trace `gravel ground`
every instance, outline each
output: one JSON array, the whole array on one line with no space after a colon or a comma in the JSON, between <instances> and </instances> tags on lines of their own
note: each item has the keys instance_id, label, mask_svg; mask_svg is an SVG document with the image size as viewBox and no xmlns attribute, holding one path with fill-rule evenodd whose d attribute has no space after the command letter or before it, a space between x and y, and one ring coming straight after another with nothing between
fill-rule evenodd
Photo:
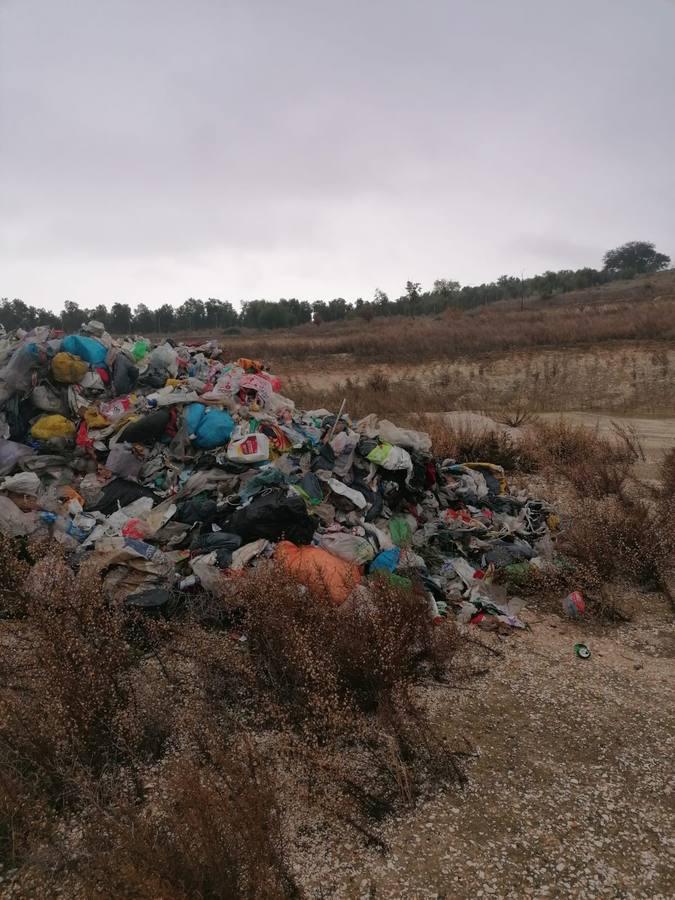
<instances>
[{"instance_id":1,"label":"gravel ground","mask_svg":"<svg viewBox=\"0 0 675 900\"><path fill-rule=\"evenodd\" d=\"M304 880L310 897L500 898L551 897L667 898L675 896L675 835L673 811L673 766L675 735L673 659L675 655L675 633L670 612L659 598L643 597L641 607L649 606L651 614L622 627L601 628L572 623L551 615L530 615L531 632L511 636L500 643L505 655L490 665L490 672L456 691L439 690L431 697L436 718L459 749L468 739L479 755L468 767L469 783L465 788L448 788L404 817L388 820L379 832L388 851L363 850L356 841L335 841L315 851ZM581 640L593 650L591 660L576 659L573 648Z\"/></svg>"}]
</instances>

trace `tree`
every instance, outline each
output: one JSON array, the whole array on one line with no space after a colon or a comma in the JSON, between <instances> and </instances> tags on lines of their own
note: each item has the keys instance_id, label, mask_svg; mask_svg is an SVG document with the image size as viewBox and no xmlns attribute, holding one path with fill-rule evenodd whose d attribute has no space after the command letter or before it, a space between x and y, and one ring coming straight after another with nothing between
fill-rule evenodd
<instances>
[{"instance_id":1,"label":"tree","mask_svg":"<svg viewBox=\"0 0 675 900\"><path fill-rule=\"evenodd\" d=\"M667 268L671 261L669 256L656 251L654 243L643 241L632 241L606 252L603 258L604 268L612 274L639 274L655 272Z\"/></svg>"},{"instance_id":2,"label":"tree","mask_svg":"<svg viewBox=\"0 0 675 900\"><path fill-rule=\"evenodd\" d=\"M65 301L61 319L63 329L68 332L78 330L84 320L84 316L77 303L73 301Z\"/></svg>"},{"instance_id":3,"label":"tree","mask_svg":"<svg viewBox=\"0 0 675 900\"><path fill-rule=\"evenodd\" d=\"M436 279L433 284L433 292L439 294L446 296L456 293L460 290L460 284L459 282L446 279Z\"/></svg>"},{"instance_id":4,"label":"tree","mask_svg":"<svg viewBox=\"0 0 675 900\"><path fill-rule=\"evenodd\" d=\"M111 308L109 320L109 326L114 333L119 334L125 334L131 331L131 326L132 314L129 304L124 303L114 302Z\"/></svg>"},{"instance_id":5,"label":"tree","mask_svg":"<svg viewBox=\"0 0 675 900\"><path fill-rule=\"evenodd\" d=\"M408 300L412 303L418 299L419 299L421 288L421 284L407 281L406 286L406 293Z\"/></svg>"},{"instance_id":6,"label":"tree","mask_svg":"<svg viewBox=\"0 0 675 900\"><path fill-rule=\"evenodd\" d=\"M148 333L155 330L155 314L144 303L139 303L137 306L133 316L133 324L136 331L143 333Z\"/></svg>"},{"instance_id":7,"label":"tree","mask_svg":"<svg viewBox=\"0 0 675 900\"><path fill-rule=\"evenodd\" d=\"M408 310L411 315L414 316L419 306L421 288L421 284L416 282L407 281L405 291L408 304Z\"/></svg>"}]
</instances>

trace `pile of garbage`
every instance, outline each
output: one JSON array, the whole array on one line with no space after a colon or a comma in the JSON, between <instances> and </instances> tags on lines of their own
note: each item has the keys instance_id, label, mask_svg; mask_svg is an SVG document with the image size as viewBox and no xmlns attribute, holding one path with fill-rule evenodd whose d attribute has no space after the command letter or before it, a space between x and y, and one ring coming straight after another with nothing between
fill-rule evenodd
<instances>
[{"instance_id":1,"label":"pile of garbage","mask_svg":"<svg viewBox=\"0 0 675 900\"><path fill-rule=\"evenodd\" d=\"M354 422L340 410L299 410L261 360L241 359L229 363L216 340L195 346L167 341L155 346L143 338L115 340L94 320L67 337L46 327L0 336L0 532L8 536L51 537L65 546L74 566L87 559L101 575L108 599L141 608L161 608L192 591L225 592L244 568L272 558L301 582L324 591L338 605L363 597L370 579L383 578L425 590L434 619L453 613L461 620L492 628L522 627L519 599L508 596L497 576L506 569L540 564L549 553L555 515L547 503L510 493L501 468L486 461L464 462L434 458L428 433L402 428L373 414Z\"/></svg>"}]
</instances>

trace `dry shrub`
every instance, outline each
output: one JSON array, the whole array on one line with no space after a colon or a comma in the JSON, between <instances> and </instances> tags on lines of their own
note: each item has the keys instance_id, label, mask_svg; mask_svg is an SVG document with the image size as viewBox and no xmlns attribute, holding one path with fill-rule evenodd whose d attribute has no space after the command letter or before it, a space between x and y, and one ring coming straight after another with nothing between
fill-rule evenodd
<instances>
[{"instance_id":1,"label":"dry shrub","mask_svg":"<svg viewBox=\"0 0 675 900\"><path fill-rule=\"evenodd\" d=\"M523 457L533 461L533 467L561 475L570 483L580 497L592 497L598 499L610 495L621 496L631 476L635 462L645 457L634 429L613 423L613 435L605 437L583 425L572 424L562 419L551 423L539 421L528 428L519 444Z\"/></svg>"},{"instance_id":2,"label":"dry shrub","mask_svg":"<svg viewBox=\"0 0 675 900\"><path fill-rule=\"evenodd\" d=\"M206 712L200 692L199 672L167 672L169 628L136 617L103 600L100 582L88 572L72 573L55 547L33 567L20 590L25 617L3 633L0 671L0 853L27 896L111 894L115 896L179 898L197 896L289 897L297 893L282 861L273 784L242 731L217 730L224 720ZM141 644L130 642L141 634Z\"/></svg>"},{"instance_id":3,"label":"dry shrub","mask_svg":"<svg viewBox=\"0 0 675 900\"><path fill-rule=\"evenodd\" d=\"M636 585L653 590L665 590L675 564L675 504L672 499L655 504L615 497L587 498L579 502L557 542L557 549L567 557L557 569L549 568L542 572L531 571L527 592L559 601L569 590L581 590L591 605L591 611L610 617L621 614L613 599L614 590L625 586Z\"/></svg>"},{"instance_id":4,"label":"dry shrub","mask_svg":"<svg viewBox=\"0 0 675 900\"><path fill-rule=\"evenodd\" d=\"M670 500L675 499L675 448L673 448L665 453L660 468L661 497L665 500Z\"/></svg>"},{"instance_id":5,"label":"dry shrub","mask_svg":"<svg viewBox=\"0 0 675 900\"><path fill-rule=\"evenodd\" d=\"M273 781L264 763L249 741L227 750L220 746L216 746L175 755L155 775L145 803L97 812L86 831L85 851L79 867L80 881L89 896L101 894L150 900L160 897L170 900L187 900L194 897L283 898L300 895L284 861L279 810Z\"/></svg>"},{"instance_id":6,"label":"dry shrub","mask_svg":"<svg viewBox=\"0 0 675 900\"><path fill-rule=\"evenodd\" d=\"M5 559L0 591L17 598L23 618L7 623L0 633L0 850L19 895L166 897L170 900L195 896L288 897L298 893L285 865L278 797L287 795L302 819L311 805L326 828L339 819L371 840L368 821L415 797L423 784L461 775L454 755L433 731L416 688L419 680L443 673L453 657L456 636L450 625L433 628L423 594L380 583L356 605L335 607L318 591L310 593L272 568L240 578L236 599L196 603L193 613L171 622L153 621L104 601L99 580L86 570L72 572L55 546L28 572ZM248 647L232 640L225 629L235 627L248 632Z\"/></svg>"},{"instance_id":7,"label":"dry shrub","mask_svg":"<svg viewBox=\"0 0 675 900\"><path fill-rule=\"evenodd\" d=\"M344 728L344 716L351 719L355 711L374 713L395 705L394 695L418 673L423 663L433 666L436 673L449 663L454 648L449 628L441 632L432 624L425 595L417 590L401 588L384 579L371 581L367 594L358 592L342 606L336 606L324 591L307 589L273 567L243 578L237 602L245 608L247 632L253 660L262 681L292 713L298 723L326 734Z\"/></svg>"},{"instance_id":8,"label":"dry shrub","mask_svg":"<svg viewBox=\"0 0 675 900\"><path fill-rule=\"evenodd\" d=\"M428 676L441 677L452 660L458 638L449 622L440 628L433 625L423 593L399 588L384 580L371 582L367 595L357 591L356 598L337 608L321 590L307 590L272 566L243 579L237 602L244 606L251 658L263 695L267 694L277 705L277 714L301 739L315 783L323 779L323 789L338 794L343 805L350 796L361 813L369 814L412 798L431 769L439 780L461 776L454 755L435 733L415 692L415 683ZM353 821L353 812L340 815ZM349 752L342 746L348 740Z\"/></svg>"},{"instance_id":9,"label":"dry shrub","mask_svg":"<svg viewBox=\"0 0 675 900\"><path fill-rule=\"evenodd\" d=\"M4 535L0 535L0 617L16 618L25 615L26 611L24 586L32 564L34 560L28 549L26 540L22 538L10 538Z\"/></svg>"},{"instance_id":10,"label":"dry shrub","mask_svg":"<svg viewBox=\"0 0 675 900\"><path fill-rule=\"evenodd\" d=\"M140 756L152 717L139 716L130 674L135 658L125 638L121 613L103 605L97 580L86 576L75 577L54 548L35 564L19 591L26 618L6 640L12 656L6 662L6 676L0 696L0 817L7 856L15 862L29 851L33 839L47 835L57 817L77 807L84 783L91 778L103 784L108 773Z\"/></svg>"},{"instance_id":11,"label":"dry shrub","mask_svg":"<svg viewBox=\"0 0 675 900\"><path fill-rule=\"evenodd\" d=\"M505 471L531 471L532 461L527 452L528 448L522 446L503 429L463 422L449 424L440 417L423 416L418 421L419 427L431 435L433 453L437 456L452 459L459 463L468 462L490 462L503 467Z\"/></svg>"}]
</instances>

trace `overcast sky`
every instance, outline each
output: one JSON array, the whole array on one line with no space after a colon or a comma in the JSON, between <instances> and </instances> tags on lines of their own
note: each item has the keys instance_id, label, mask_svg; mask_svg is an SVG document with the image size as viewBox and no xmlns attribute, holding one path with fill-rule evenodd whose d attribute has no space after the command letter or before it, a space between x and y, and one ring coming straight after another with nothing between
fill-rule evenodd
<instances>
[{"instance_id":1,"label":"overcast sky","mask_svg":"<svg viewBox=\"0 0 675 900\"><path fill-rule=\"evenodd\" d=\"M68 298L86 305L115 302L179 303L189 296L232 300L297 296L302 299L371 298L376 286L397 297L409 278L429 288L436 277L471 283L551 268L599 266L603 251L629 239L649 239L675 259L675 1L658 0L221 0L0 0L0 295L57 308Z\"/></svg>"}]
</instances>

